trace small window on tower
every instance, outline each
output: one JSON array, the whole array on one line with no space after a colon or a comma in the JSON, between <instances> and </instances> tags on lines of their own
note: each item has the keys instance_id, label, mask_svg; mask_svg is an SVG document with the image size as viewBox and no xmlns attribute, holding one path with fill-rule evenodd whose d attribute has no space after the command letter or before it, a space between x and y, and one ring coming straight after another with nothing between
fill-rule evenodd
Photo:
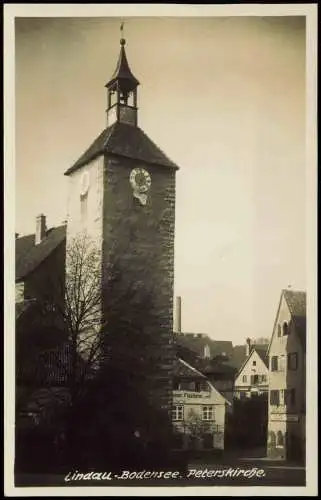
<instances>
[{"instance_id":1,"label":"small window on tower","mask_svg":"<svg viewBox=\"0 0 321 500\"><path fill-rule=\"evenodd\" d=\"M85 223L87 219L88 203L88 193L85 194L80 197L80 202L81 222L84 223Z\"/></svg>"}]
</instances>

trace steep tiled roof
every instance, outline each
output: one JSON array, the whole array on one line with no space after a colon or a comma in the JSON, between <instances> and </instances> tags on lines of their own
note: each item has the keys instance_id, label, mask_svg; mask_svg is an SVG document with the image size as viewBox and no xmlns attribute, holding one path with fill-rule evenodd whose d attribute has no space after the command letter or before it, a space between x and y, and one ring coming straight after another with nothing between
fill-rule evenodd
<instances>
[{"instance_id":1,"label":"steep tiled roof","mask_svg":"<svg viewBox=\"0 0 321 500\"><path fill-rule=\"evenodd\" d=\"M66 238L66 226L64 225L48 230L46 236L41 243L35 246L35 235L29 235L18 238L15 240L16 248L16 280L18 281L23 279L40 265Z\"/></svg>"},{"instance_id":2,"label":"steep tiled roof","mask_svg":"<svg viewBox=\"0 0 321 500\"><path fill-rule=\"evenodd\" d=\"M301 342L305 347L306 333L306 292L302 291L296 291L287 289L282 292L287 303L292 317Z\"/></svg>"},{"instance_id":3,"label":"steep tiled roof","mask_svg":"<svg viewBox=\"0 0 321 500\"><path fill-rule=\"evenodd\" d=\"M255 346L253 346L253 348L259 355L266 366L267 368L269 365L269 363L267 353L267 346L264 348L259 347Z\"/></svg>"},{"instance_id":4,"label":"steep tiled roof","mask_svg":"<svg viewBox=\"0 0 321 500\"><path fill-rule=\"evenodd\" d=\"M204 375L196 369L180 358L176 358L174 361L173 368L173 376L178 378L191 379L206 379L205 375Z\"/></svg>"},{"instance_id":5,"label":"steep tiled roof","mask_svg":"<svg viewBox=\"0 0 321 500\"><path fill-rule=\"evenodd\" d=\"M119 122L116 123L102 131L101 133L94 141L91 145L75 163L75 164L66 171L64 175L69 175L74 171L99 156L106 153L138 160L149 163L172 168L178 169L178 166L167 157L155 143L138 127Z\"/></svg>"},{"instance_id":6,"label":"steep tiled roof","mask_svg":"<svg viewBox=\"0 0 321 500\"><path fill-rule=\"evenodd\" d=\"M268 355L267 354L267 347L269 346L264 346L263 348L258 347L255 345L253 345L250 350L250 354L246 357L245 358L242 364L239 368L236 377L240 374L245 366L252 355L255 350L260 357L267 368L269 367Z\"/></svg>"}]
</instances>

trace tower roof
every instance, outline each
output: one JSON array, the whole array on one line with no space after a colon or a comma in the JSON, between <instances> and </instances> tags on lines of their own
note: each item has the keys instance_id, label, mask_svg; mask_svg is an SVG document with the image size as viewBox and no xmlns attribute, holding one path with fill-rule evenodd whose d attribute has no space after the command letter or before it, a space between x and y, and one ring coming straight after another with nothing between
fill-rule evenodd
<instances>
[{"instance_id":1,"label":"tower roof","mask_svg":"<svg viewBox=\"0 0 321 500\"><path fill-rule=\"evenodd\" d=\"M117 81L121 90L129 92L135 89L139 84L139 82L133 74L129 66L125 50L125 46L126 42L124 38L120 38L120 43L121 47L119 57L116 68L113 75L109 81L106 85L107 88L111 88Z\"/></svg>"},{"instance_id":2,"label":"tower roof","mask_svg":"<svg viewBox=\"0 0 321 500\"><path fill-rule=\"evenodd\" d=\"M107 153L114 155L120 156L166 167L177 169L179 168L173 161L169 159L157 145L138 127L133 127L124 123L117 122L103 131L77 161L64 174L69 175L74 171L98 157Z\"/></svg>"}]
</instances>

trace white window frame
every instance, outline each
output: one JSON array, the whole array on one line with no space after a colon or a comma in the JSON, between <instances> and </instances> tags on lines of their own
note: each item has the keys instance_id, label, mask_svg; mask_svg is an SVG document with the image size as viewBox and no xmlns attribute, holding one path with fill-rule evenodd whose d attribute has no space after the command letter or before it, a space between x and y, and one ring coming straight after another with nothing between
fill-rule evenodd
<instances>
[{"instance_id":1,"label":"white window frame","mask_svg":"<svg viewBox=\"0 0 321 500\"><path fill-rule=\"evenodd\" d=\"M183 421L184 419L184 406L182 405L174 405L172 409L172 420L175 421Z\"/></svg>"},{"instance_id":2,"label":"white window frame","mask_svg":"<svg viewBox=\"0 0 321 500\"><path fill-rule=\"evenodd\" d=\"M214 421L214 406L212 405L203 405L202 408L202 420L207 421Z\"/></svg>"},{"instance_id":3,"label":"white window frame","mask_svg":"<svg viewBox=\"0 0 321 500\"><path fill-rule=\"evenodd\" d=\"M279 360L278 356L272 356L271 359L271 366L270 368L271 372L275 372L279 371ZM273 361L276 360L276 367L274 370Z\"/></svg>"}]
</instances>

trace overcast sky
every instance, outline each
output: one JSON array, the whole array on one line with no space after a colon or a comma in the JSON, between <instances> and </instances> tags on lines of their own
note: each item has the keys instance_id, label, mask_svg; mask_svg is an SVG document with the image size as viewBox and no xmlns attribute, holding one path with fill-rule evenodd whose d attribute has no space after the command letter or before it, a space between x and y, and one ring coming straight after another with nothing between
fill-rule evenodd
<instances>
[{"instance_id":1,"label":"overcast sky","mask_svg":"<svg viewBox=\"0 0 321 500\"><path fill-rule=\"evenodd\" d=\"M246 337L270 337L281 290L289 285L296 289L306 289L305 265L305 23L303 17L231 17L173 18L125 18L126 50L131 69L141 83L139 90L139 126L181 167L177 175L175 256L175 295L182 296L182 326L184 331L208 333L214 339L243 343ZM66 217L67 179L63 174L92 142L105 126L106 92L104 86L114 71L119 52L119 18L61 18L21 19L16 20L16 230L21 234L34 232L36 214L46 213L49 226L59 225Z\"/></svg>"}]
</instances>

